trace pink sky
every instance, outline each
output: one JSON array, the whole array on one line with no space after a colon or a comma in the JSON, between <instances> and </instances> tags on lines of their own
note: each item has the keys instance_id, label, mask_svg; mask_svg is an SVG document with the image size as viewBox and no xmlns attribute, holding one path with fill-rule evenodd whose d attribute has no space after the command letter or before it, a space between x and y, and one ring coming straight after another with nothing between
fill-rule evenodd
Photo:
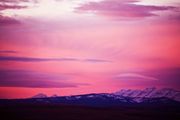
<instances>
[{"instance_id":1,"label":"pink sky","mask_svg":"<svg viewBox=\"0 0 180 120\"><path fill-rule=\"evenodd\" d=\"M48 95L56 94L59 95L68 95L90 93L109 92L113 92L123 88L141 89L154 86L158 88L168 87L180 90L180 47L180 15L180 2L177 0L162 0L158 2L154 0L64 0L5 0L0 2L0 98L23 98L32 96L38 93L44 93Z\"/></svg>"}]
</instances>

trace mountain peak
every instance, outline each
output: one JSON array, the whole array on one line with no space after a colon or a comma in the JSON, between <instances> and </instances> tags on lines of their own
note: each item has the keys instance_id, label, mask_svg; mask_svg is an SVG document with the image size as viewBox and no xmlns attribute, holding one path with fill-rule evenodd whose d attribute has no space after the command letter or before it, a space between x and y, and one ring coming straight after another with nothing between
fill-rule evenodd
<instances>
[{"instance_id":1,"label":"mountain peak","mask_svg":"<svg viewBox=\"0 0 180 120\"><path fill-rule=\"evenodd\" d=\"M47 98L48 96L47 95L43 93L39 93L39 94L33 96L32 98Z\"/></svg>"}]
</instances>

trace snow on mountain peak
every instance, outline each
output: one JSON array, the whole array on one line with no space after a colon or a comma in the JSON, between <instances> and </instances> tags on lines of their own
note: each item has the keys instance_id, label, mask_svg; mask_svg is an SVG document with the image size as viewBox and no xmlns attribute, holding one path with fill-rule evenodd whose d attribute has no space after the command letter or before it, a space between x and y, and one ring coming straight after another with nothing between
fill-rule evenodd
<instances>
[{"instance_id":1,"label":"snow on mountain peak","mask_svg":"<svg viewBox=\"0 0 180 120\"><path fill-rule=\"evenodd\" d=\"M114 93L115 95L119 95L121 96L134 98L136 100L141 101L142 98L157 98L164 97L172 99L178 101L180 101L180 92L173 89L168 88L158 89L154 88L156 87L152 87L150 88L146 88L143 90L137 90L127 89L129 90L123 89L119 91Z\"/></svg>"}]
</instances>

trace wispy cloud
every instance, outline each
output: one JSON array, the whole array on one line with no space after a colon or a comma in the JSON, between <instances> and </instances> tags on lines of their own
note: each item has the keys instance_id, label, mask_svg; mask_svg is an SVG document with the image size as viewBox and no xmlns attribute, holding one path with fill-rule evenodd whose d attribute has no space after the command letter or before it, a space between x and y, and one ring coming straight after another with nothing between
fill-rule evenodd
<instances>
[{"instance_id":1,"label":"wispy cloud","mask_svg":"<svg viewBox=\"0 0 180 120\"><path fill-rule=\"evenodd\" d=\"M78 59L72 58L40 58L26 57L22 57L8 56L0 56L0 61L10 61L25 62L41 62L56 61L78 61Z\"/></svg>"},{"instance_id":2,"label":"wispy cloud","mask_svg":"<svg viewBox=\"0 0 180 120\"><path fill-rule=\"evenodd\" d=\"M111 62L113 61L99 59L85 59L82 61L88 62L92 62L96 63L101 62L99 63L104 62Z\"/></svg>"},{"instance_id":3,"label":"wispy cloud","mask_svg":"<svg viewBox=\"0 0 180 120\"><path fill-rule=\"evenodd\" d=\"M4 4L0 3L0 10L13 9L19 9L26 8L26 6L14 5Z\"/></svg>"},{"instance_id":4,"label":"wispy cloud","mask_svg":"<svg viewBox=\"0 0 180 120\"><path fill-rule=\"evenodd\" d=\"M110 79L115 80L116 80L116 83L120 85L129 86L141 86L146 87L150 86L163 87L170 87L178 89L180 89L179 85L180 83L180 68L178 67L171 67L173 68L156 69L149 70L136 72L124 72L115 75Z\"/></svg>"},{"instance_id":5,"label":"wispy cloud","mask_svg":"<svg viewBox=\"0 0 180 120\"><path fill-rule=\"evenodd\" d=\"M0 24L1 26L8 25L16 24L20 24L20 21L16 20L15 18L4 16L0 14Z\"/></svg>"},{"instance_id":6,"label":"wispy cloud","mask_svg":"<svg viewBox=\"0 0 180 120\"><path fill-rule=\"evenodd\" d=\"M123 73L118 75L114 78L118 79L123 80L121 79L126 80L157 80L159 79L151 76L149 76L136 73Z\"/></svg>"},{"instance_id":7,"label":"wispy cloud","mask_svg":"<svg viewBox=\"0 0 180 120\"><path fill-rule=\"evenodd\" d=\"M39 88L59 88L74 87L78 87L78 85L84 85L86 84L81 84L70 82L68 82L68 79L72 78L66 74L67 75L56 75L48 73L44 73L32 71L22 70L0 70L0 87L22 87Z\"/></svg>"},{"instance_id":8,"label":"wispy cloud","mask_svg":"<svg viewBox=\"0 0 180 120\"><path fill-rule=\"evenodd\" d=\"M9 61L24 62L53 62L51 61L60 62L66 61L75 62L84 62L97 63L102 62L102 63L106 62L110 62L111 61L100 59L86 59L70 58L42 58L28 57L24 57L8 56L0 56L0 61Z\"/></svg>"},{"instance_id":9,"label":"wispy cloud","mask_svg":"<svg viewBox=\"0 0 180 120\"><path fill-rule=\"evenodd\" d=\"M6 25L19 24L20 22L20 21L16 19L16 17L8 15L8 16L3 13L4 10L10 10L21 9L25 9L29 7L28 4L22 4L20 3L34 2L34 3L38 0L4 0L0 1L0 24L1 26L5 25L6 27Z\"/></svg>"},{"instance_id":10,"label":"wispy cloud","mask_svg":"<svg viewBox=\"0 0 180 120\"><path fill-rule=\"evenodd\" d=\"M144 5L136 4L137 0L103 0L105 1L95 2L91 2L84 4L77 8L78 11L85 12L90 12L98 15L102 15L111 17L122 18L141 18L145 17L156 16L157 14L153 12L157 11L161 11L173 9L175 8L171 6L162 6Z\"/></svg>"},{"instance_id":11,"label":"wispy cloud","mask_svg":"<svg viewBox=\"0 0 180 120\"><path fill-rule=\"evenodd\" d=\"M8 4L12 3L13 4L24 3L28 2L32 2L36 3L40 0L4 0L0 1L0 3L5 5Z\"/></svg>"}]
</instances>

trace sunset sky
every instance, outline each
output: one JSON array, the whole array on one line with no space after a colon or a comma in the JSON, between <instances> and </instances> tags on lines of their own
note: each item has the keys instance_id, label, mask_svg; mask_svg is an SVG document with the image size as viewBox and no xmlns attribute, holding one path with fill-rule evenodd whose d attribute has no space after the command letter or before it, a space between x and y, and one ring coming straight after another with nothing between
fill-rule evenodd
<instances>
[{"instance_id":1,"label":"sunset sky","mask_svg":"<svg viewBox=\"0 0 180 120\"><path fill-rule=\"evenodd\" d=\"M44 93L50 96L54 94L61 95L71 95L89 93L114 92L121 89L143 89L147 87L153 87L162 88L166 87L180 90L180 4L179 0L0 0L0 98L23 98L30 97L38 93Z\"/></svg>"}]
</instances>

